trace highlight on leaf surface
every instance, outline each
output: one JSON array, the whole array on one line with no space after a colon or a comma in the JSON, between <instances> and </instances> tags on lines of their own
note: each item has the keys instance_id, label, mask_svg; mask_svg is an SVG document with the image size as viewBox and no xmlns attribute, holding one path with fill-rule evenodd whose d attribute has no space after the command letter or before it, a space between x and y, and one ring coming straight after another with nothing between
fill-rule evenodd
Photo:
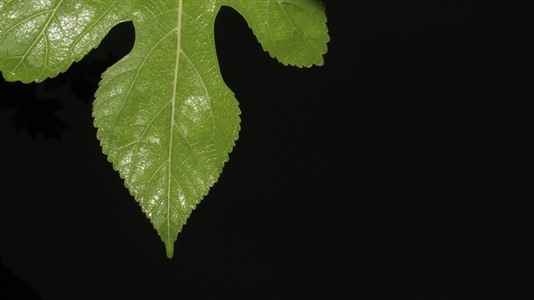
<instances>
[{"instance_id":1,"label":"highlight on leaf surface","mask_svg":"<svg viewBox=\"0 0 534 300\"><path fill-rule=\"evenodd\" d=\"M217 180L238 136L240 125L238 104L232 92L225 84L219 69L215 47L214 32L215 19L222 6L231 6L243 16L266 51L285 65L305 66L322 65L329 39L323 3L319 0L100 0L17 0L0 0L0 70L7 81L38 82L66 71L73 62L78 61L99 44L112 27L122 22L132 21L135 28L135 43L132 51L104 73L95 97L93 108L94 125L98 128L97 136L105 154L157 231L165 245L168 258L172 257L177 236L193 210Z\"/></svg>"}]
</instances>

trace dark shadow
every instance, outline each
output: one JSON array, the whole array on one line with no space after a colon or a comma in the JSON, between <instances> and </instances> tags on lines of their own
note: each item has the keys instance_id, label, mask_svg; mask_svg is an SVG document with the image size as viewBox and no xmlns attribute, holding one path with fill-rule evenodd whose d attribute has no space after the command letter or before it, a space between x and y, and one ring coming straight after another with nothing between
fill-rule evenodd
<instances>
[{"instance_id":1,"label":"dark shadow","mask_svg":"<svg viewBox=\"0 0 534 300\"><path fill-rule=\"evenodd\" d=\"M51 138L61 140L61 132L70 128L67 124L57 116L57 113L63 109L64 105L62 99L52 98L47 98L43 100L39 100L37 94L37 84L33 84L23 85L19 83L11 83L0 81L0 94L4 97L0 103L0 109L14 109L12 116L15 128L19 132L23 130L27 132L30 137L34 138L41 135L45 140Z\"/></svg>"},{"instance_id":2,"label":"dark shadow","mask_svg":"<svg viewBox=\"0 0 534 300\"><path fill-rule=\"evenodd\" d=\"M104 39L98 48L94 49L82 60L73 64L65 73L59 74L56 78L48 79L40 83L25 84L18 82L6 82L0 75L0 110L12 119L13 123L8 122L9 131L14 130L22 134L26 134L32 138L37 138L41 137L43 141L52 140L62 140L63 134L75 125L69 123L69 116L72 116L73 107L70 103L77 98L87 105L91 105L94 95L103 72L128 53L132 49L134 36L133 24L129 22L115 26ZM42 299L36 289L27 284L12 272L0 260L0 299ZM8 201L12 200L7 198L0 198L0 201ZM5 184L9 180L3 179L0 183Z\"/></svg>"},{"instance_id":3,"label":"dark shadow","mask_svg":"<svg viewBox=\"0 0 534 300\"><path fill-rule=\"evenodd\" d=\"M134 37L133 25L129 22L120 24L114 27L102 42L99 47L93 50L83 59L79 62L75 63L65 72L52 79L48 79L41 83L23 84L19 82L6 82L0 79L0 94L3 98L0 102L0 110L14 110L12 116L16 131L25 131L33 138L41 136L45 140L49 138L61 140L62 132L71 128L59 114L65 109L65 101L73 95L87 104L91 103L97 88L103 72L128 53L132 48ZM53 92L55 96L50 96Z\"/></svg>"},{"instance_id":4,"label":"dark shadow","mask_svg":"<svg viewBox=\"0 0 534 300\"><path fill-rule=\"evenodd\" d=\"M1 275L0 280L1 283L0 288L0 299L43 299L35 289L28 285L4 266L3 262L0 259L0 271Z\"/></svg>"}]
</instances>

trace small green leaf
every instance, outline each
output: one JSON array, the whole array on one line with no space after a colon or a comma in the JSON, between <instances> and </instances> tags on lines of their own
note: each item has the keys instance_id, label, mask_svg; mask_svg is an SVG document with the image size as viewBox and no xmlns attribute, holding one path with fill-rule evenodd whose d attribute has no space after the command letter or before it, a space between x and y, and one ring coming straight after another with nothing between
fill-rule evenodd
<instances>
[{"instance_id":1,"label":"small green leaf","mask_svg":"<svg viewBox=\"0 0 534 300\"><path fill-rule=\"evenodd\" d=\"M232 6L242 14L266 50L283 63L300 66L322 65L328 39L324 8L320 0L176 0L170 1L126 0L76 1L72 0L14 1L0 0L0 69L7 80L40 81L59 74L97 45L112 27L120 22L132 20L135 28L135 43L131 52L105 72L96 95L93 112L100 142L104 152L165 243L168 258L172 257L175 240L192 211L217 180L238 136L240 110L232 92L225 84L219 70L214 38L215 18L222 5Z\"/></svg>"},{"instance_id":2,"label":"small green leaf","mask_svg":"<svg viewBox=\"0 0 534 300\"><path fill-rule=\"evenodd\" d=\"M312 65L323 66L323 55L327 52L328 32L326 25L326 16L324 12L324 7L321 1L309 0L225 0L224 3L234 8L242 14L265 50L285 65L303 66L308 67Z\"/></svg>"}]
</instances>

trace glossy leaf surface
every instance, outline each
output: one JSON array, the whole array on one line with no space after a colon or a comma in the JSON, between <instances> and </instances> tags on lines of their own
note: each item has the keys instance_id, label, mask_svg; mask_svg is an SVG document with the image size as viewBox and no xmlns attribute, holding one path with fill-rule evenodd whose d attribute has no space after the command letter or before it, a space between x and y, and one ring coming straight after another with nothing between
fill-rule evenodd
<instances>
[{"instance_id":1,"label":"glossy leaf surface","mask_svg":"<svg viewBox=\"0 0 534 300\"><path fill-rule=\"evenodd\" d=\"M66 71L72 63L79 60L98 44L113 26L123 21L133 21L135 29L135 43L132 51L104 73L94 103L93 112L100 142L104 152L158 232L166 247L168 257L172 257L176 238L192 211L217 180L238 136L240 111L234 95L225 84L219 71L214 39L214 25L216 16L221 6L231 6L244 16L266 51L283 63L298 66L322 65L328 39L324 9L320 0L165 0L159 1L137 0L4 0L0 0L0 69L7 81L40 81Z\"/></svg>"}]
</instances>

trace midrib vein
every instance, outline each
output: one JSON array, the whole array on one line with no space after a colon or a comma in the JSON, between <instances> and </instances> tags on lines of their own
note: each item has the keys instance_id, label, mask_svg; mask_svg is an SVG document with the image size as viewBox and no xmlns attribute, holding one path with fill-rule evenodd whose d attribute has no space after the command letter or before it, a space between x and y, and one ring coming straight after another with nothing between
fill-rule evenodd
<instances>
[{"instance_id":1,"label":"midrib vein","mask_svg":"<svg viewBox=\"0 0 534 300\"><path fill-rule=\"evenodd\" d=\"M171 226L170 226L171 190L172 174L171 170L172 164L173 133L175 123L175 112L177 92L179 65L181 46L182 17L183 11L183 0L179 0L178 3L176 33L176 54L174 74L173 85L173 91L171 101L171 113L170 136L169 143L168 166L168 189L167 194L168 198L167 205L167 247L171 247L172 243L172 238L170 232Z\"/></svg>"}]
</instances>

